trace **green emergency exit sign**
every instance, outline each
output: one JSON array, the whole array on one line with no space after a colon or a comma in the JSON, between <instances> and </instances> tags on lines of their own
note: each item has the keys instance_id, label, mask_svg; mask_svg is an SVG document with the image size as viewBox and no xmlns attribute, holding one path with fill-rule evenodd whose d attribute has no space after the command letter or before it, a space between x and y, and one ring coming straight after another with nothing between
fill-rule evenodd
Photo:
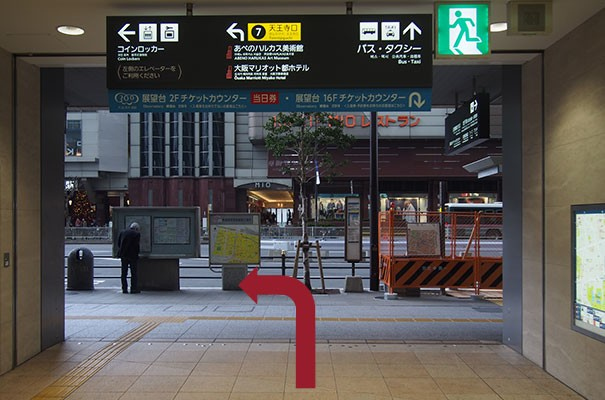
<instances>
[{"instance_id":1,"label":"green emergency exit sign","mask_svg":"<svg viewBox=\"0 0 605 400\"><path fill-rule=\"evenodd\" d=\"M490 54L489 35L489 3L485 2L455 3L448 2L444 3L437 2L435 5L435 19L436 57L446 57L450 58L465 57L471 56L476 57L486 56Z\"/></svg>"}]
</instances>

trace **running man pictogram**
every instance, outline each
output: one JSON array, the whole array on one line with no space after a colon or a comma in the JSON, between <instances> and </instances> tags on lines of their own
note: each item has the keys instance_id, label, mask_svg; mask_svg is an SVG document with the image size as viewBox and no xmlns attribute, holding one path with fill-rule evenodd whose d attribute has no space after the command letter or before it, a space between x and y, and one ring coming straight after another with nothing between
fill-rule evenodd
<instances>
[{"instance_id":1,"label":"running man pictogram","mask_svg":"<svg viewBox=\"0 0 605 400\"><path fill-rule=\"evenodd\" d=\"M469 4L457 4L442 2L436 2L436 34L437 32L435 53L437 57L464 56L484 56L490 53L489 42L490 44L489 31L489 3L485 2Z\"/></svg>"},{"instance_id":2,"label":"running man pictogram","mask_svg":"<svg viewBox=\"0 0 605 400\"><path fill-rule=\"evenodd\" d=\"M474 21L470 18L462 16L462 12L458 9L454 14L456 18L453 24L449 27L453 30L459 27L460 31L459 30L458 36L453 46L454 50L460 54L464 54L459 48L463 37L466 43L481 42L481 38L471 36L470 28L476 26Z\"/></svg>"}]
</instances>

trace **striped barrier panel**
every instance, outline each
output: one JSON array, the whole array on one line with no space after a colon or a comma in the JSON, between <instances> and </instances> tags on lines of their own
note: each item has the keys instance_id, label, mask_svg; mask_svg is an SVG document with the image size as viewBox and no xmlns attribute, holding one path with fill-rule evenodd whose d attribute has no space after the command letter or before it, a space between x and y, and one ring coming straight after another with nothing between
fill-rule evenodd
<instances>
[{"instance_id":1,"label":"striped barrier panel","mask_svg":"<svg viewBox=\"0 0 605 400\"><path fill-rule=\"evenodd\" d=\"M445 288L473 288L475 279L474 274L475 259L454 259L402 258L396 258L382 257L380 268L380 277L390 290L400 288L436 287ZM487 289L502 289L502 259L481 259L478 263L479 267L478 276L480 288Z\"/></svg>"},{"instance_id":2,"label":"striped barrier panel","mask_svg":"<svg viewBox=\"0 0 605 400\"><path fill-rule=\"evenodd\" d=\"M503 269L502 258L490 260L488 259L482 259L480 266L480 284L482 289L502 289L503 277Z\"/></svg>"}]
</instances>

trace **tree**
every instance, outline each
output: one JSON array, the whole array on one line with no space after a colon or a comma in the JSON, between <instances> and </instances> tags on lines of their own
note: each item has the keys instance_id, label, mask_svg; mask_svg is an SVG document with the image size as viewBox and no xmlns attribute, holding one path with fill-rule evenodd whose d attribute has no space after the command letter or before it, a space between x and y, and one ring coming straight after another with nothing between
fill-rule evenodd
<instances>
[{"instance_id":1,"label":"tree","mask_svg":"<svg viewBox=\"0 0 605 400\"><path fill-rule=\"evenodd\" d=\"M344 162L336 162L331 151L335 149L344 149L349 147L355 139L352 135L344 133L342 121L327 113L320 112L304 113L280 113L265 124L266 135L265 142L266 147L274 156L282 161L281 168L282 174L290 176L299 186L299 220L301 221L302 231L304 278L305 285L311 290L309 256L308 252L309 246L307 230L307 214L308 198L306 189L307 183L321 175L323 177L329 177L333 176L337 167L341 166Z\"/></svg>"},{"instance_id":2,"label":"tree","mask_svg":"<svg viewBox=\"0 0 605 400\"><path fill-rule=\"evenodd\" d=\"M77 227L76 221L78 221L85 226L91 226L96 218L96 212L94 204L90 201L86 192L82 190L77 190L73 196L72 200L71 209L71 213L72 223Z\"/></svg>"}]
</instances>

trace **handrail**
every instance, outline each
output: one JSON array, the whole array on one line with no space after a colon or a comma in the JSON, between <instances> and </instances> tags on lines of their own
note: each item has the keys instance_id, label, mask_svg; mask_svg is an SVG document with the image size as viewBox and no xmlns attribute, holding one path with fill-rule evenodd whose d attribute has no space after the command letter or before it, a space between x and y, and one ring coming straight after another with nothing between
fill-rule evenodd
<instances>
[{"instance_id":1,"label":"handrail","mask_svg":"<svg viewBox=\"0 0 605 400\"><path fill-rule=\"evenodd\" d=\"M112 239L112 229L109 227L65 227L65 240L68 242L76 242L81 241L87 243L97 242L102 243L110 243ZM263 225L261 228L261 237L264 239L292 239L302 237L302 228L298 226ZM311 225L307 227L308 236L310 240L319 240L327 238L340 238L344 237L344 226L315 226ZM202 232L202 238L208 237L206 232Z\"/></svg>"},{"instance_id":2,"label":"handrail","mask_svg":"<svg viewBox=\"0 0 605 400\"><path fill-rule=\"evenodd\" d=\"M502 213L493 214L482 212L405 212L392 210L381 212L379 217L380 221L379 225L381 241L379 249L381 257L408 257L408 223L405 217L415 216L414 226L418 229L423 228L417 225L430 224L439 226L439 235L442 245L448 251L443 252L442 256L449 259L470 258L477 256L502 258L502 246L495 242L501 242L503 236Z\"/></svg>"},{"instance_id":3,"label":"handrail","mask_svg":"<svg viewBox=\"0 0 605 400\"><path fill-rule=\"evenodd\" d=\"M294 256L283 256L262 256L260 268L267 270L279 270L284 272L284 263L287 261L294 261ZM342 265L333 265L327 268L329 270L346 270L351 272L354 267L356 272L360 270L368 270L367 276L361 276L362 279L369 279L369 261L359 263L355 263L355 267ZM203 269L212 272L215 274L220 274L220 271L214 270L218 267L210 265L197 265L193 266L180 264L178 269L187 270ZM103 270L114 269L120 271L121 265L94 265L93 272L93 278L101 278L94 275L94 270ZM221 275L213 276L181 276L180 279L190 279L194 280L199 279L222 279ZM349 274L335 275L326 276L323 278L332 280L343 279ZM335 260L344 261L342 256L321 256L325 260ZM110 256L93 256L93 259L106 260L118 260ZM65 279L67 277L68 262L67 264L68 255L64 256ZM281 262L282 265L263 265L263 260L271 262ZM120 274L101 277L105 279L120 279ZM209 256L203 256L194 259L208 260ZM316 276L312 275L310 279L320 279L319 275ZM185 258L179 260L190 260L193 258Z\"/></svg>"}]
</instances>

